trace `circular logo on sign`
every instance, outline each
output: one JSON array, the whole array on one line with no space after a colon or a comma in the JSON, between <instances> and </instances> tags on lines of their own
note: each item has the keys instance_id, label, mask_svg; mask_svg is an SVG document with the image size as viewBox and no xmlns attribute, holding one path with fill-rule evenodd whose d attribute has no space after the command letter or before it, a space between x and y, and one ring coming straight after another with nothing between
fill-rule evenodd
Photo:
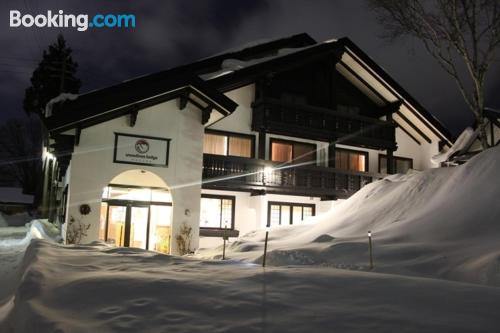
<instances>
[{"instance_id":1,"label":"circular logo on sign","mask_svg":"<svg viewBox=\"0 0 500 333\"><path fill-rule=\"evenodd\" d=\"M135 144L135 148L137 152L143 154L148 152L149 150L149 143L145 140L143 139L139 139L141 140L137 140Z\"/></svg>"}]
</instances>

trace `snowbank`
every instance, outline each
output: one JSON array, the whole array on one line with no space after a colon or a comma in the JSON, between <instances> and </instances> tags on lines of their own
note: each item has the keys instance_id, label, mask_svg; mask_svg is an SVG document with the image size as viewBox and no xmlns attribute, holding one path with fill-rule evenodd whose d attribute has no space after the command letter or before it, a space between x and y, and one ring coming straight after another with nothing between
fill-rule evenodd
<instances>
[{"instance_id":1,"label":"snowbank","mask_svg":"<svg viewBox=\"0 0 500 333\"><path fill-rule=\"evenodd\" d=\"M16 288L22 274L21 263L24 257L26 249L33 239L42 239L53 242L60 241L59 231L51 224L45 220L35 220L20 227L0 227L0 319L2 316L2 311L4 308L1 304L7 303Z\"/></svg>"},{"instance_id":2,"label":"snowbank","mask_svg":"<svg viewBox=\"0 0 500 333\"><path fill-rule=\"evenodd\" d=\"M255 265L226 261L204 261L163 255L132 248L110 248L103 246L63 246L41 240L33 240L26 253L22 266L22 277L14 297L0 311L6 316L0 323L0 331L31 332L261 332L462 332L490 332L498 329L498 309L500 305L500 289L461 283L317 267L271 268L264 269Z\"/></svg>"},{"instance_id":3,"label":"snowbank","mask_svg":"<svg viewBox=\"0 0 500 333\"><path fill-rule=\"evenodd\" d=\"M0 212L0 227L3 226L12 226L16 227L23 226L30 221L34 218L25 212L12 214L10 215Z\"/></svg>"},{"instance_id":4,"label":"snowbank","mask_svg":"<svg viewBox=\"0 0 500 333\"><path fill-rule=\"evenodd\" d=\"M270 234L269 250L267 261L268 265L298 265L311 264L363 270L368 270L368 258L367 231L372 229L374 247L375 271L441 278L500 286L500 251L498 244L500 237L500 185L498 181L498 171L500 167L500 147L494 147L476 156L464 165L452 168L433 169L422 172L412 172L406 175L394 175L366 186L349 199L337 205L328 213L315 217L315 224L311 226L293 226L271 229ZM229 258L259 263L262 259L264 232L258 231L249 234L230 244L226 254ZM198 254L199 258L214 258L220 256L221 248L201 250Z\"/></svg>"},{"instance_id":5,"label":"snowbank","mask_svg":"<svg viewBox=\"0 0 500 333\"><path fill-rule=\"evenodd\" d=\"M7 227L8 227L8 224L4 217L2 213L0 211L0 228Z\"/></svg>"}]
</instances>

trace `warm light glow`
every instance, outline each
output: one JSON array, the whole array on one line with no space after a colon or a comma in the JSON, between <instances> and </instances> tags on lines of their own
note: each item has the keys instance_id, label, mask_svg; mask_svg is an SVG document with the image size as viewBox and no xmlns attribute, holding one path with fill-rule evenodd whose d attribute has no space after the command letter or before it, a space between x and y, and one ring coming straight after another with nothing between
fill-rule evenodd
<instances>
[{"instance_id":1,"label":"warm light glow","mask_svg":"<svg viewBox=\"0 0 500 333\"><path fill-rule=\"evenodd\" d=\"M50 152L48 151L43 152L45 153L45 158L51 160L55 160L55 156Z\"/></svg>"},{"instance_id":2,"label":"warm light glow","mask_svg":"<svg viewBox=\"0 0 500 333\"><path fill-rule=\"evenodd\" d=\"M268 177L272 176L274 169L271 167L265 167L264 170L264 174L267 178Z\"/></svg>"}]
</instances>

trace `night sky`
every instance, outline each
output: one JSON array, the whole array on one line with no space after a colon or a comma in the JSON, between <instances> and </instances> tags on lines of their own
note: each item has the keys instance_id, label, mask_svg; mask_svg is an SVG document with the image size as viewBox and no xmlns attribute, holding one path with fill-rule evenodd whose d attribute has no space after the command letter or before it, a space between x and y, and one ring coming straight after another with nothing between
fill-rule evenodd
<instances>
[{"instance_id":1,"label":"night sky","mask_svg":"<svg viewBox=\"0 0 500 333\"><path fill-rule=\"evenodd\" d=\"M22 100L32 72L41 58L42 50L55 40L57 34L61 31L74 51L74 59L80 64L78 76L84 81L81 93L103 87L128 79L197 60L255 40L280 38L305 31L318 41L346 36L351 39L389 73L411 94L455 134L471 123L472 118L453 82L425 52L421 44L413 40L402 40L392 43L381 38L383 32L364 1L289 1L242 1L219 0L207 1L182 0L157 1L151 0L129 1L3 0L0 4L1 21L0 40L2 51L0 55L0 71L1 121L14 117L23 117ZM50 9L54 11L61 9L70 14L123 13L136 14L136 29L91 29L85 32L79 32L71 28L9 28L9 11L15 9L32 14L45 13ZM500 108L500 68L498 60L490 72L486 100L486 106Z\"/></svg>"}]
</instances>

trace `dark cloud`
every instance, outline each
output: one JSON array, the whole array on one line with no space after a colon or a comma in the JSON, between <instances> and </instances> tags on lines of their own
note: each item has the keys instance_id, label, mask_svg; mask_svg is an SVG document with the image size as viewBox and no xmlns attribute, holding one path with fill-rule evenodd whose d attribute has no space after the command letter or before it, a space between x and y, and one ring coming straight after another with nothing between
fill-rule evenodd
<instances>
[{"instance_id":1,"label":"dark cloud","mask_svg":"<svg viewBox=\"0 0 500 333\"><path fill-rule=\"evenodd\" d=\"M364 1L310 1L276 0L272 1L256 0L252 1L214 0L196 1L180 0L158 1L152 0L130 1L53 1L25 0L20 1L3 1L0 5L1 20L0 43L2 50L0 57L0 95L2 99L1 120L20 115L23 95L32 71L41 57L42 50L55 39L57 33L63 32L74 52L74 57L80 63L79 74L83 81L83 91L95 89L131 78L193 61L259 39L271 39L305 31L319 40L348 36L385 69L427 108L456 133L472 120L453 83L426 53L416 41L399 41L395 43L388 43L381 38L382 32ZM128 30L96 29L85 32L78 32L68 29L13 29L8 27L8 17L10 9L17 9L25 13L37 13L61 9L68 13L131 13L137 16L137 28ZM487 101L492 107L500 107L497 91L500 86L497 64L490 76L490 82Z\"/></svg>"}]
</instances>

